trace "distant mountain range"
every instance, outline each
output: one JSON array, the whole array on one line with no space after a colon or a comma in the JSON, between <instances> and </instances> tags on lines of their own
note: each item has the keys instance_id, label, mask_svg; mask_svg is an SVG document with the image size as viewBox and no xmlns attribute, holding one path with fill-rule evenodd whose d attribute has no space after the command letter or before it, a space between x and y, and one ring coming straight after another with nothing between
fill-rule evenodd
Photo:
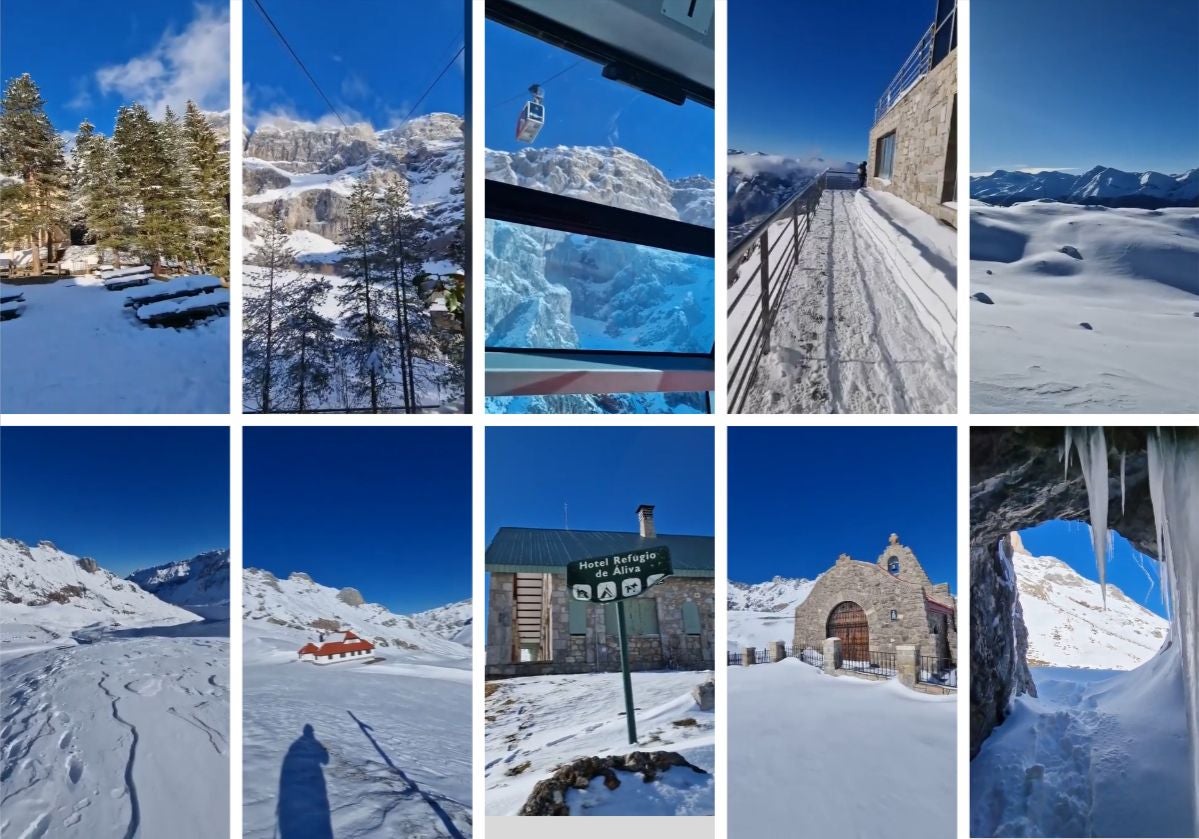
<instances>
[{"instance_id":1,"label":"distant mountain range","mask_svg":"<svg viewBox=\"0 0 1199 839\"><path fill-rule=\"evenodd\" d=\"M1199 169L1192 169L1181 174L1169 175L1151 171L1132 173L1104 166L1097 166L1079 175L1059 171L1027 172L998 170L987 175L971 176L970 197L994 205L1008 206L1025 201L1046 200L1075 204L1154 209L1165 207L1186 207L1199 206Z\"/></svg>"},{"instance_id":2,"label":"distant mountain range","mask_svg":"<svg viewBox=\"0 0 1199 839\"><path fill-rule=\"evenodd\" d=\"M799 158L730 149L728 153L728 208L729 242L734 245L742 237L825 170L856 172L858 163L830 160L821 157Z\"/></svg>"},{"instance_id":3,"label":"distant mountain range","mask_svg":"<svg viewBox=\"0 0 1199 839\"><path fill-rule=\"evenodd\" d=\"M1164 642L1168 628L1167 621L1130 598L1114 585L1107 584L1105 609L1100 584L1084 577L1060 559L1051 556L1035 557L1025 548L1018 533L1011 533L1013 558L1024 621L1028 631L1028 659L1030 666L1078 667L1123 670L1133 669L1156 654Z\"/></svg>"},{"instance_id":4,"label":"distant mountain range","mask_svg":"<svg viewBox=\"0 0 1199 839\"><path fill-rule=\"evenodd\" d=\"M190 559L173 562L134 572L126 578L163 600L181 607L210 620L228 620L230 595L228 548L204 552Z\"/></svg>"},{"instance_id":5,"label":"distant mountain range","mask_svg":"<svg viewBox=\"0 0 1199 839\"><path fill-rule=\"evenodd\" d=\"M806 599L817 581L804 578L791 578L776 576L771 580L753 585L730 580L728 584L727 609L737 611L774 612L791 611Z\"/></svg>"}]
</instances>

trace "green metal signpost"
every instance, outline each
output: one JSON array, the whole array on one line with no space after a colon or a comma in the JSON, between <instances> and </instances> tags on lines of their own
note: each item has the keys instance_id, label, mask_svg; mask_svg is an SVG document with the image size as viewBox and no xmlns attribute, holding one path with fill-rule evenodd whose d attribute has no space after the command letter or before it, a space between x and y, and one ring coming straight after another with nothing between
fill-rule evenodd
<instances>
[{"instance_id":1,"label":"green metal signpost","mask_svg":"<svg viewBox=\"0 0 1199 839\"><path fill-rule=\"evenodd\" d=\"M669 549L663 545L628 552L572 562L567 565L567 585L573 598L582 602L615 603L616 607L620 654L629 743L636 744L637 738L630 673L624 600L641 595L651 587L673 573Z\"/></svg>"}]
</instances>

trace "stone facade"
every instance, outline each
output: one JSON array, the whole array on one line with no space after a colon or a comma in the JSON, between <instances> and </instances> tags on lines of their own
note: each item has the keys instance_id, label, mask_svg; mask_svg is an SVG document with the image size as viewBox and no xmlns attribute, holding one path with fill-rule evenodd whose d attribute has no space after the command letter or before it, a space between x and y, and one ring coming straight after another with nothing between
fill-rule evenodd
<instances>
[{"instance_id":1,"label":"stone facade","mask_svg":"<svg viewBox=\"0 0 1199 839\"><path fill-rule=\"evenodd\" d=\"M615 620L608 627L605 607L599 603L586 605L586 633L571 635L565 572L545 575L545 601L548 612L548 645L542 660L521 662L513 643L515 573L491 572L490 577L487 632L486 673L488 678L620 670L620 651ZM660 634L628 637L631 670L651 670L672 667L683 669L714 669L714 639L715 613L714 583L711 577L674 576L656 585L636 599L654 601ZM694 603L699 617L699 634L687 634L684 629L683 607L687 601Z\"/></svg>"},{"instance_id":2,"label":"stone facade","mask_svg":"<svg viewBox=\"0 0 1199 839\"><path fill-rule=\"evenodd\" d=\"M944 205L954 198L953 185L946 186L947 178L956 179L956 151L957 53L955 49L905 94L873 127L870 133L868 165L868 187L890 192L946 223L956 227L956 211ZM878 140L895 131L895 144L891 179L877 178Z\"/></svg>"},{"instance_id":3,"label":"stone facade","mask_svg":"<svg viewBox=\"0 0 1199 839\"><path fill-rule=\"evenodd\" d=\"M828 635L828 619L835 607L844 602L856 603L864 611L869 627L869 650L873 652L894 652L899 645L918 645L923 656L936 656L945 662L952 662L956 653L956 604L946 584L933 584L911 550L898 542L898 536L892 535L890 544L875 562L857 561L843 553L833 567L821 576L805 601L795 609L794 649L823 649Z\"/></svg>"}]
</instances>

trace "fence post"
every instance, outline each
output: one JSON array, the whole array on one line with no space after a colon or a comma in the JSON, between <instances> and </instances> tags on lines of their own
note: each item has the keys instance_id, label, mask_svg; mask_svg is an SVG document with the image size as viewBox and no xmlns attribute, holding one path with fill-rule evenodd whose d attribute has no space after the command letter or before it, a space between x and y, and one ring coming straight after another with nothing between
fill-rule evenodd
<instances>
[{"instance_id":1,"label":"fence post","mask_svg":"<svg viewBox=\"0 0 1199 839\"><path fill-rule=\"evenodd\" d=\"M761 235L759 246L761 253L761 287L760 294L762 306L763 334L763 352L769 351L770 343L771 319L769 280L769 224Z\"/></svg>"},{"instance_id":2,"label":"fence post","mask_svg":"<svg viewBox=\"0 0 1199 839\"><path fill-rule=\"evenodd\" d=\"M897 645L895 649L897 674L899 681L907 687L914 688L919 680L920 668L920 648L915 645Z\"/></svg>"},{"instance_id":3,"label":"fence post","mask_svg":"<svg viewBox=\"0 0 1199 839\"><path fill-rule=\"evenodd\" d=\"M742 647L742 666L749 666L756 663L756 651L754 647Z\"/></svg>"},{"instance_id":4,"label":"fence post","mask_svg":"<svg viewBox=\"0 0 1199 839\"><path fill-rule=\"evenodd\" d=\"M798 219L799 212L798 207L799 202L795 202L792 206L793 236L794 244L794 268L798 268L800 257L799 251L800 247L800 241Z\"/></svg>"},{"instance_id":5,"label":"fence post","mask_svg":"<svg viewBox=\"0 0 1199 839\"><path fill-rule=\"evenodd\" d=\"M836 637L832 637L824 639L823 646L823 668L825 672L831 675L836 675L836 671L840 668L842 662L841 639Z\"/></svg>"},{"instance_id":6,"label":"fence post","mask_svg":"<svg viewBox=\"0 0 1199 839\"><path fill-rule=\"evenodd\" d=\"M781 641L770 642L768 649L770 663L775 663L779 662L786 658L785 642Z\"/></svg>"}]
</instances>

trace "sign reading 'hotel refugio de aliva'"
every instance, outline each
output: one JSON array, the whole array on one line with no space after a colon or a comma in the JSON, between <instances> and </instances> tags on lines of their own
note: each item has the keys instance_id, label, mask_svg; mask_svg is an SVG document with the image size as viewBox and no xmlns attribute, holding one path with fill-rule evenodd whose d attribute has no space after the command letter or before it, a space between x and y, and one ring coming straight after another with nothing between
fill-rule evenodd
<instances>
[{"instance_id":1,"label":"sign reading 'hotel refugio de aliva'","mask_svg":"<svg viewBox=\"0 0 1199 839\"><path fill-rule=\"evenodd\" d=\"M567 584L572 597L578 601L616 604L617 630L619 641L626 720L629 744L636 744L637 740L634 705L629 667L627 633L624 600L639 596L673 572L668 547L660 546L572 562L567 564Z\"/></svg>"},{"instance_id":2,"label":"sign reading 'hotel refugio de aliva'","mask_svg":"<svg viewBox=\"0 0 1199 839\"><path fill-rule=\"evenodd\" d=\"M605 603L636 597L672 573L669 548L661 546L572 562L567 565L567 582L572 598L580 601Z\"/></svg>"}]
</instances>

